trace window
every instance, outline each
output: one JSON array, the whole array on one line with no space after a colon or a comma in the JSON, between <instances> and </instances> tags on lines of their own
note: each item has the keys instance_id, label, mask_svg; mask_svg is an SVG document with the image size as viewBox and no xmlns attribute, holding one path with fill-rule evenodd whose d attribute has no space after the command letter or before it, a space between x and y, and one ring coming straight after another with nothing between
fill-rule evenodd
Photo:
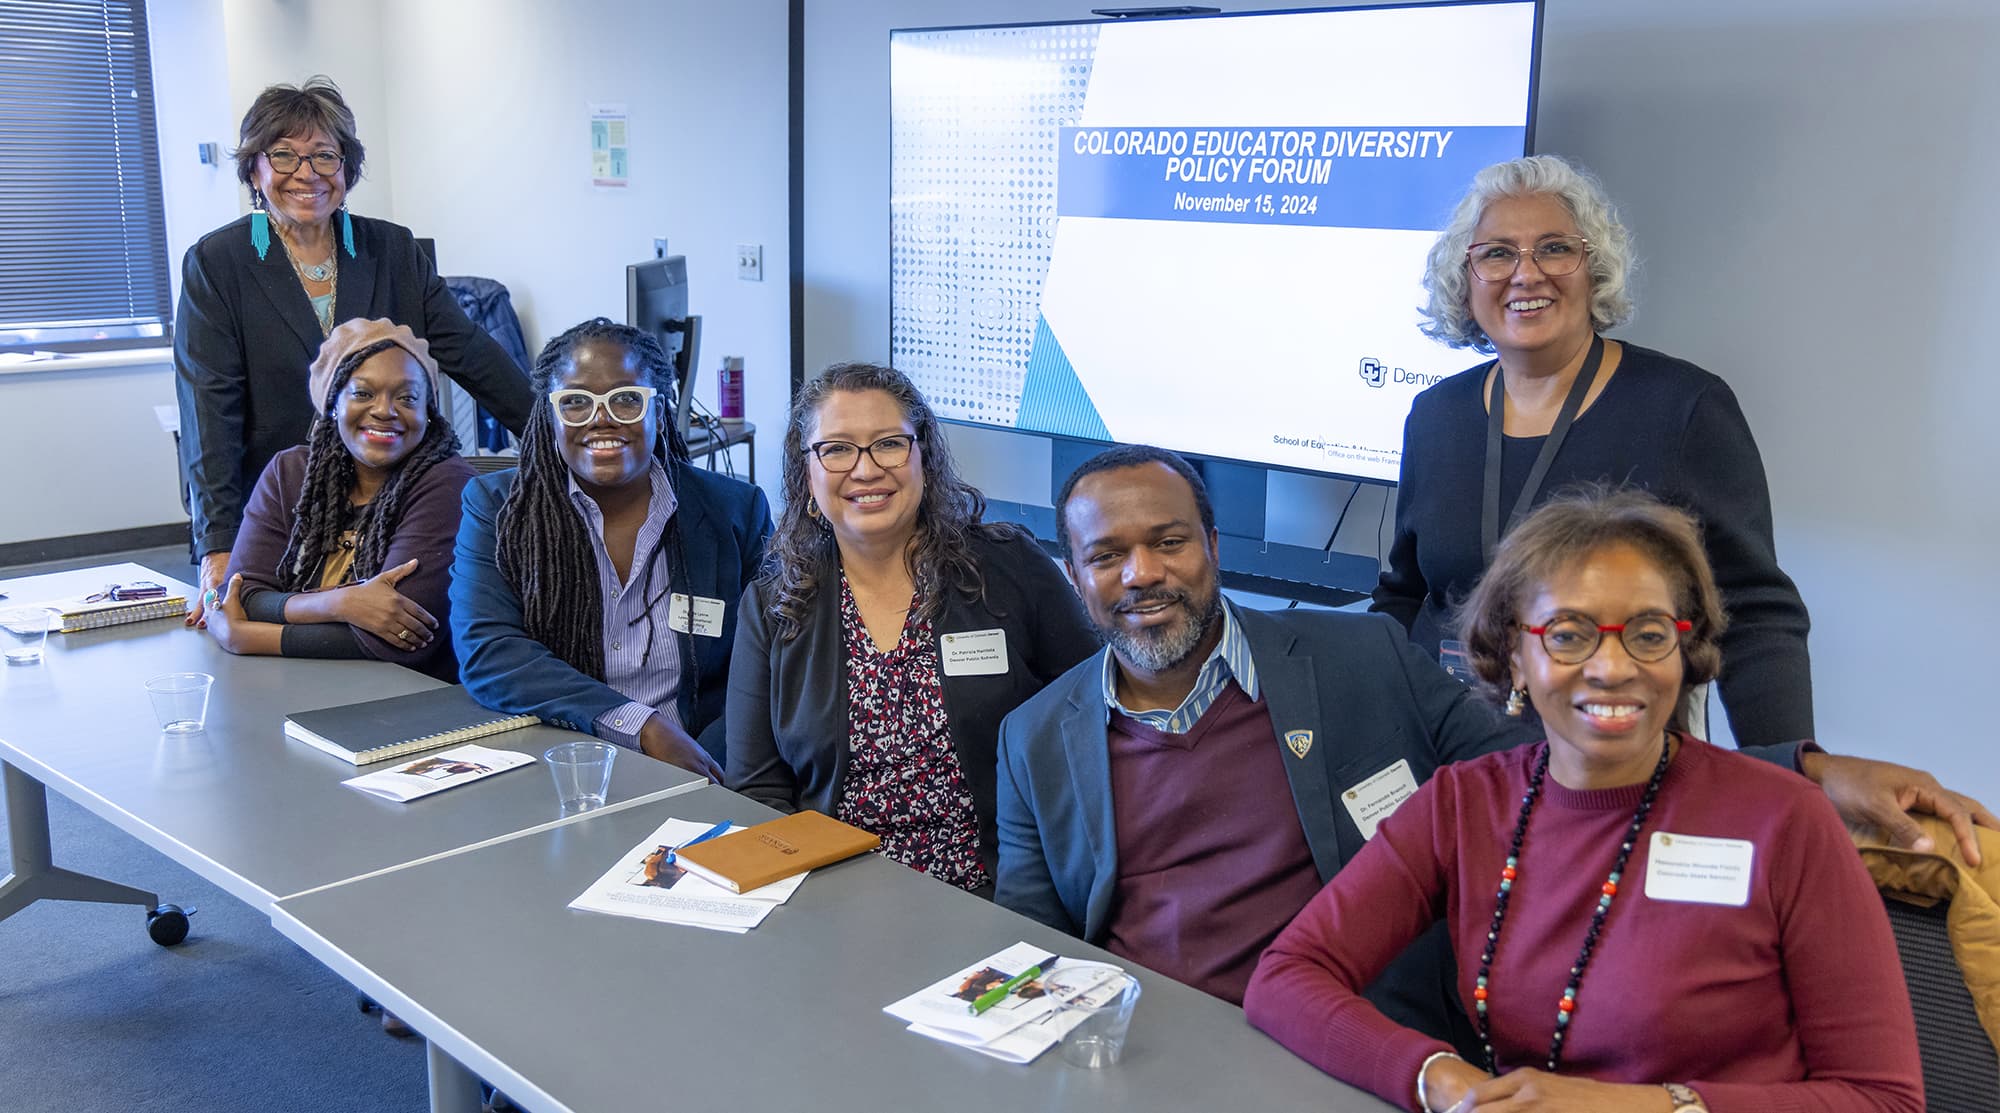
<instances>
[{"instance_id":1,"label":"window","mask_svg":"<svg viewBox=\"0 0 2000 1113\"><path fill-rule=\"evenodd\" d=\"M171 314L161 184L144 0L0 0L0 349L122 347L166 337Z\"/></svg>"}]
</instances>

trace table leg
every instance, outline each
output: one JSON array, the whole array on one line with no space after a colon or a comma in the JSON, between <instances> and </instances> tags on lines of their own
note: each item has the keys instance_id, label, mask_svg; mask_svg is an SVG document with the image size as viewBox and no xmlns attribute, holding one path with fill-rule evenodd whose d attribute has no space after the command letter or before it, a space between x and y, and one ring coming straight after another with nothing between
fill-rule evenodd
<instances>
[{"instance_id":1,"label":"table leg","mask_svg":"<svg viewBox=\"0 0 2000 1113\"><path fill-rule=\"evenodd\" d=\"M427 1042L427 1059L431 1113L476 1113L481 1107L480 1083L476 1076L460 1064L433 1042Z\"/></svg>"},{"instance_id":2,"label":"table leg","mask_svg":"<svg viewBox=\"0 0 2000 1113\"><path fill-rule=\"evenodd\" d=\"M0 772L4 772L4 788L13 872L0 885L0 921L40 899L143 905L150 909L159 903L156 894L53 866L45 786L10 764L0 763Z\"/></svg>"}]
</instances>

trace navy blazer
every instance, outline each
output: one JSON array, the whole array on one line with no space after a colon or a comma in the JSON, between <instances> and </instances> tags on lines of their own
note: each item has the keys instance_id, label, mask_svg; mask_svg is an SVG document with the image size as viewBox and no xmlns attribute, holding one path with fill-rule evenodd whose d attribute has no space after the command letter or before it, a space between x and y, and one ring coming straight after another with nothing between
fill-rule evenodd
<instances>
[{"instance_id":1,"label":"navy blazer","mask_svg":"<svg viewBox=\"0 0 2000 1113\"><path fill-rule=\"evenodd\" d=\"M727 786L779 811L816 810L832 816L837 813L849 752L846 653L836 580L821 585L802 631L790 642L775 639L765 583L759 580L744 597L729 683ZM994 813L995 736L1002 717L1100 646L1076 593L1053 562L1030 537L992 540L974 533L973 548L985 585L984 596L970 600L957 591L949 592L934 630L938 636L999 628L1005 632L1008 669L1001 675L939 677L949 729L976 812L981 857L990 875L996 867Z\"/></svg>"},{"instance_id":2,"label":"navy blazer","mask_svg":"<svg viewBox=\"0 0 2000 1113\"><path fill-rule=\"evenodd\" d=\"M496 521L516 475L512 469L478 477L465 487L450 590L452 632L464 685L479 703L498 712L535 714L553 725L591 733L599 716L629 701L606 683L576 670L524 631L522 602L497 566ZM683 658L698 661L700 690L682 703L684 727L721 763L723 756L723 708L739 598L760 567L772 523L767 500L760 488L678 462L669 468L691 585L674 582L670 590L724 601L724 623L718 637L680 635Z\"/></svg>"},{"instance_id":3,"label":"navy blazer","mask_svg":"<svg viewBox=\"0 0 2000 1113\"><path fill-rule=\"evenodd\" d=\"M282 246L274 242L261 261L251 244L247 216L206 235L186 252L174 330L181 465L187 482L196 556L232 549L249 492L268 463L280 450L305 443L314 413L307 391L308 370L323 341L318 320ZM509 429L519 434L534 403L526 374L497 342L469 321L407 229L389 222L354 216L355 258L339 249L334 320L387 318L405 325L426 341L442 372L454 379Z\"/></svg>"},{"instance_id":4,"label":"navy blazer","mask_svg":"<svg viewBox=\"0 0 2000 1113\"><path fill-rule=\"evenodd\" d=\"M1251 650L1298 819L1322 881L1329 880L1363 846L1363 835L1338 796L1398 760L1406 760L1420 784L1440 765L1537 740L1539 731L1504 719L1417 649L1388 616L1300 610L1264 612L1238 608L1235 612ZM1004 906L1097 944L1106 938L1118 876L1101 653L1079 665L1008 716L1000 729L997 796L999 861L995 900ZM1408 1001L1435 1000L1450 974L1431 965L1391 970L1405 980L1397 995ZM1303 729L1313 741L1301 756L1279 739ZM1414 1012L1398 1017L1443 1034ZM1244 808L1264 808L1265 801L1243 801Z\"/></svg>"}]
</instances>

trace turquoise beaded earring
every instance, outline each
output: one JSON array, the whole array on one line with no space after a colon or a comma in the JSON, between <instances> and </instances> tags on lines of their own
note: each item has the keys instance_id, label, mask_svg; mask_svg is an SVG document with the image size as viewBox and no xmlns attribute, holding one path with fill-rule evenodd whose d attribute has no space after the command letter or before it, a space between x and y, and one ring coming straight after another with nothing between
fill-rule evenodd
<instances>
[{"instance_id":1,"label":"turquoise beaded earring","mask_svg":"<svg viewBox=\"0 0 2000 1113\"><path fill-rule=\"evenodd\" d=\"M260 261L266 258L271 243L269 220L266 210L265 198L259 189L252 187L253 209L250 220L250 233L251 241Z\"/></svg>"},{"instance_id":2,"label":"turquoise beaded earring","mask_svg":"<svg viewBox=\"0 0 2000 1113\"><path fill-rule=\"evenodd\" d=\"M343 248L351 259L356 257L356 252L353 235L353 221L344 201L340 211Z\"/></svg>"}]
</instances>

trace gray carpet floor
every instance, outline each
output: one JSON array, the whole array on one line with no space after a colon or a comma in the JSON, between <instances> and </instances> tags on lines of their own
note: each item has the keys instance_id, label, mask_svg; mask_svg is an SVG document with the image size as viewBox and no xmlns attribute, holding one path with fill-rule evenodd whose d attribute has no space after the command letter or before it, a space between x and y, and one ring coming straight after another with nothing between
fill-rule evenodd
<instances>
[{"instance_id":1,"label":"gray carpet floor","mask_svg":"<svg viewBox=\"0 0 2000 1113\"><path fill-rule=\"evenodd\" d=\"M101 1110L168 1110L222 1113L312 1110L420 1111L427 1107L423 1044L383 1034L376 1018L359 1013L352 989L272 929L267 918L55 793L48 795L55 864L157 892L164 901L197 908L188 941L170 949L153 944L137 906L41 902L0 923L0 1109L12 1113L90 1113ZM128 560L192 580L184 549L161 549L0 570L1 577Z\"/></svg>"}]
</instances>

